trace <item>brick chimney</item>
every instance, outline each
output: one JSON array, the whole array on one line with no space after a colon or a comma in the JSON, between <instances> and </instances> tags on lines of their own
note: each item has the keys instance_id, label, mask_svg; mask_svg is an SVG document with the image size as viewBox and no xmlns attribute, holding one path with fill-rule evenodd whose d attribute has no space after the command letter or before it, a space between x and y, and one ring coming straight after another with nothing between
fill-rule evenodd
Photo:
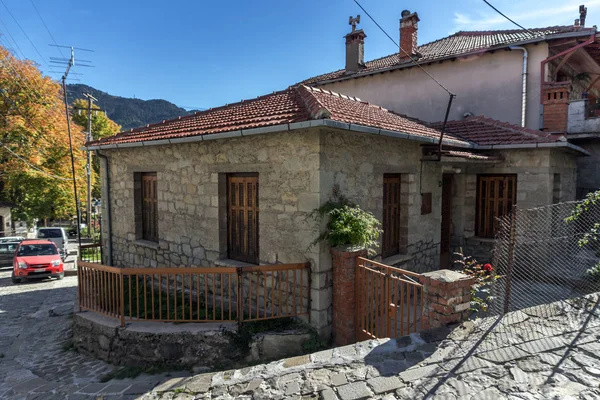
<instances>
[{"instance_id":1,"label":"brick chimney","mask_svg":"<svg viewBox=\"0 0 600 400\"><path fill-rule=\"evenodd\" d=\"M362 29L356 30L356 24L360 22L360 14L357 18L349 17L349 24L352 25L352 32L351 32L345 36L346 42L346 62L345 67L346 73L355 73L364 68L364 40L367 36Z\"/></svg>"},{"instance_id":2,"label":"brick chimney","mask_svg":"<svg viewBox=\"0 0 600 400\"><path fill-rule=\"evenodd\" d=\"M407 53L411 56L415 56L417 53L418 39L417 41L418 23L420 20L416 12L412 13L408 10L404 10L401 14L402 18L400 20L400 59L403 60L409 59Z\"/></svg>"},{"instance_id":3,"label":"brick chimney","mask_svg":"<svg viewBox=\"0 0 600 400\"><path fill-rule=\"evenodd\" d=\"M568 128L568 112L569 96L571 88L571 81L566 81L564 82L548 83L544 84L542 97L543 109L543 131L548 132L566 132Z\"/></svg>"}]
</instances>

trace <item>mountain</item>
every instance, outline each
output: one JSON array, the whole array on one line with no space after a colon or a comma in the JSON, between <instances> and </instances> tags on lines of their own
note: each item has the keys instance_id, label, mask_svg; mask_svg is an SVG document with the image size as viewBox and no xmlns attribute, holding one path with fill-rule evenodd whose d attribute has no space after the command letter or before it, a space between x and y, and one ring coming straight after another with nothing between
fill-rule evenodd
<instances>
[{"instance_id":1,"label":"mountain","mask_svg":"<svg viewBox=\"0 0 600 400\"><path fill-rule=\"evenodd\" d=\"M98 101L96 102L102 109L106 111L109 118L121 126L123 130L127 130L166 120L175 118L193 113L195 111L188 111L165 100L145 100L115 96L86 85L80 84L69 84L67 87L67 92L70 103L78 98L84 99L83 92L91 93Z\"/></svg>"}]
</instances>

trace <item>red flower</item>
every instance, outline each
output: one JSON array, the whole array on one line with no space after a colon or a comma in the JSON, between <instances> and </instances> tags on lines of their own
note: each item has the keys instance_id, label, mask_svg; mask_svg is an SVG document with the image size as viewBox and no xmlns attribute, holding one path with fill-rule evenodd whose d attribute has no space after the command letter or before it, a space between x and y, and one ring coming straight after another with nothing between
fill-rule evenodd
<instances>
[{"instance_id":1,"label":"red flower","mask_svg":"<svg viewBox=\"0 0 600 400\"><path fill-rule=\"evenodd\" d=\"M493 269L492 265L488 263L489 264L485 264L483 267L485 271L489 272L493 271Z\"/></svg>"}]
</instances>

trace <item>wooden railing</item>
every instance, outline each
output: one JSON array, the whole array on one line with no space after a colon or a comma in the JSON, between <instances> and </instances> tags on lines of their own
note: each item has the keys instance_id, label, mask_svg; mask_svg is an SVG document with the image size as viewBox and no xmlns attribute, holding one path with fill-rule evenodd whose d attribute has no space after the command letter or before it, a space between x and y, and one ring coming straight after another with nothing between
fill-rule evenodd
<instances>
[{"instance_id":1,"label":"wooden railing","mask_svg":"<svg viewBox=\"0 0 600 400\"><path fill-rule=\"evenodd\" d=\"M79 288L79 308L96 312L106 316L119 319L123 327L126 321L199 322L241 322L305 315L309 316L310 298L310 264L267 265L252 267L176 268L118 268L80 261L78 266Z\"/></svg>"},{"instance_id":2,"label":"wooden railing","mask_svg":"<svg viewBox=\"0 0 600 400\"><path fill-rule=\"evenodd\" d=\"M81 245L79 248L79 260L89 263L98 264L102 264L102 247L101 243L94 243L92 244Z\"/></svg>"},{"instance_id":3,"label":"wooden railing","mask_svg":"<svg viewBox=\"0 0 600 400\"><path fill-rule=\"evenodd\" d=\"M357 308L356 331L358 340L364 340L376 338L398 337L418 332L422 329L421 315L423 304L423 285L418 282L420 274L379 263L365 258L359 257L356 264L356 294Z\"/></svg>"}]
</instances>

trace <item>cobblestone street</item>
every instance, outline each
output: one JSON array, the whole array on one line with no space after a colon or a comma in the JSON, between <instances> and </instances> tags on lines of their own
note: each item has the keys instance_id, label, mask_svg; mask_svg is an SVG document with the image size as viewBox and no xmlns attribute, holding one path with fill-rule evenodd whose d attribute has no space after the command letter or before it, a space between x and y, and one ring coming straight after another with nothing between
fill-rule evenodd
<instances>
[{"instance_id":1,"label":"cobblestone street","mask_svg":"<svg viewBox=\"0 0 600 400\"><path fill-rule=\"evenodd\" d=\"M143 375L136 378L99 383L100 378L115 368L69 349L72 305L76 297L76 277L67 277L61 281L46 281L11 285L10 271L2 270L0 277L0 399L103 399L183 400L202 399L368 399L490 399L600 399L600 300L598 295L513 312L502 318L488 318L464 324L453 331L442 329L395 340L375 340L237 370L197 375Z\"/></svg>"},{"instance_id":2,"label":"cobblestone street","mask_svg":"<svg viewBox=\"0 0 600 400\"><path fill-rule=\"evenodd\" d=\"M113 370L112 366L69 349L71 330L71 313L77 294L77 277L65 277L62 281L51 280L35 281L14 285L10 281L11 269L0 269L0 399L22 399L59 400L97 399L102 394L104 399L133 399L148 391L166 377L160 375L139 377L134 380L115 380L104 383L98 383L101 377ZM50 316L51 310L60 315Z\"/></svg>"}]
</instances>

